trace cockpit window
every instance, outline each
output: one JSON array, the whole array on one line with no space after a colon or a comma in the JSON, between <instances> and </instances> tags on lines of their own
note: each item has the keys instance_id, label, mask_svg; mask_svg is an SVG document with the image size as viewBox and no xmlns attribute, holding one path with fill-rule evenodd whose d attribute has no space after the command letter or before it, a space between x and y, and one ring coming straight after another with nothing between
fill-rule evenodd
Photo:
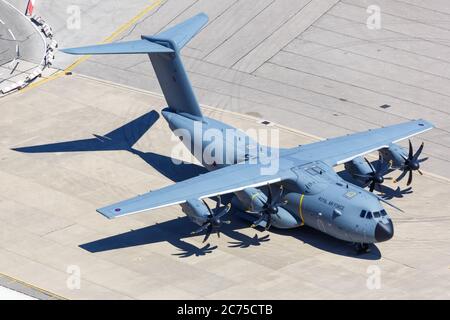
<instances>
[{"instance_id":1,"label":"cockpit window","mask_svg":"<svg viewBox=\"0 0 450 320\"><path fill-rule=\"evenodd\" d=\"M362 210L360 216L362 218L364 218L366 214L366 210Z\"/></svg>"},{"instance_id":2,"label":"cockpit window","mask_svg":"<svg viewBox=\"0 0 450 320\"><path fill-rule=\"evenodd\" d=\"M369 211L366 216L366 219L372 219L372 213Z\"/></svg>"},{"instance_id":3,"label":"cockpit window","mask_svg":"<svg viewBox=\"0 0 450 320\"><path fill-rule=\"evenodd\" d=\"M378 212L373 212L373 216L376 218L379 218L380 216L380 212L376 211Z\"/></svg>"},{"instance_id":4,"label":"cockpit window","mask_svg":"<svg viewBox=\"0 0 450 320\"><path fill-rule=\"evenodd\" d=\"M381 210L380 214L381 212L381 216L386 216L387 214L385 210L383 210L385 209Z\"/></svg>"}]
</instances>

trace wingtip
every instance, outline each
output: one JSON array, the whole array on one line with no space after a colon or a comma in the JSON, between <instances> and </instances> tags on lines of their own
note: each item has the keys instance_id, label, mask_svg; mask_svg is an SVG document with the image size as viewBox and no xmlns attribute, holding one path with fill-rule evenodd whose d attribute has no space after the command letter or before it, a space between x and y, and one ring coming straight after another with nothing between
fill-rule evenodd
<instances>
[{"instance_id":1,"label":"wingtip","mask_svg":"<svg viewBox=\"0 0 450 320\"><path fill-rule=\"evenodd\" d=\"M97 209L96 211L105 217L111 220L112 219L116 218L115 217L114 215L110 215L108 211L106 211L100 208L101 209Z\"/></svg>"},{"instance_id":2,"label":"wingtip","mask_svg":"<svg viewBox=\"0 0 450 320\"><path fill-rule=\"evenodd\" d=\"M423 119L419 119L416 121L420 124L418 125L424 126L424 125L432 128L436 128L436 126L431 122L427 120Z\"/></svg>"},{"instance_id":3,"label":"wingtip","mask_svg":"<svg viewBox=\"0 0 450 320\"><path fill-rule=\"evenodd\" d=\"M209 21L209 16L204 12L202 12L197 15L198 16L203 18L207 21L205 22Z\"/></svg>"}]
</instances>

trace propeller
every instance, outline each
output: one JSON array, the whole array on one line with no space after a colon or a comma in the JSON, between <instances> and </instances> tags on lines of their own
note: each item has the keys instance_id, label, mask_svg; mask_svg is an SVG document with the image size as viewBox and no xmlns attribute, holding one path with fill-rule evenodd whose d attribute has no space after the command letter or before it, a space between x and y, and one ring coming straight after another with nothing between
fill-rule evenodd
<instances>
[{"instance_id":1,"label":"propeller","mask_svg":"<svg viewBox=\"0 0 450 320\"><path fill-rule=\"evenodd\" d=\"M265 220L266 224L265 230L267 230L271 227L273 215L278 216L278 208L279 206L287 203L287 201L280 201L282 196L283 190L283 186L280 186L278 193L274 196L270 184L268 184L268 196L266 201L262 208L262 210L258 212L253 212L261 215L259 219L252 224L252 227L256 227L260 223Z\"/></svg>"},{"instance_id":2,"label":"propeller","mask_svg":"<svg viewBox=\"0 0 450 320\"><path fill-rule=\"evenodd\" d=\"M371 162L366 158L363 159L367 162L372 172L368 174L355 174L355 176L365 179L366 183L370 183L370 192L374 191L376 186L383 184L385 180L391 180L391 177L384 177L390 168L391 164L390 162L385 162L381 154L379 154L379 160L375 168Z\"/></svg>"},{"instance_id":3,"label":"propeller","mask_svg":"<svg viewBox=\"0 0 450 320\"><path fill-rule=\"evenodd\" d=\"M200 228L190 234L194 235L198 234L206 230L205 236L203 240L203 243L207 241L210 236L212 232L216 231L219 238L220 238L220 227L223 223L226 224L230 224L230 221L222 221L221 218L228 213L231 207L231 203L219 210L221 206L221 200L219 196L219 201L217 202L216 209L217 213L215 215L207 203L203 200L202 200L209 212L207 220Z\"/></svg>"},{"instance_id":4,"label":"propeller","mask_svg":"<svg viewBox=\"0 0 450 320\"><path fill-rule=\"evenodd\" d=\"M408 157L401 155L404 160L403 171L400 176L393 181L396 183L403 179L409 173L407 184L408 187L412 183L413 177L413 172L416 171L421 175L424 175L420 169L420 163L421 163L429 159L427 158L419 159L424 147L424 143L422 143L418 150L414 153L413 147L410 139L409 142L409 150Z\"/></svg>"}]
</instances>

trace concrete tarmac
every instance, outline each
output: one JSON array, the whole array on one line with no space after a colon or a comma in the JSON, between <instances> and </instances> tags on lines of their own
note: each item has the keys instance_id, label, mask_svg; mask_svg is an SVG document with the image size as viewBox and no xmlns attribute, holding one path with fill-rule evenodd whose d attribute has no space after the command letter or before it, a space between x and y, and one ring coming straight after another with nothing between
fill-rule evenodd
<instances>
[{"instance_id":1,"label":"concrete tarmac","mask_svg":"<svg viewBox=\"0 0 450 320\"><path fill-rule=\"evenodd\" d=\"M314 298L379 299L449 298L450 268L449 205L446 199L450 189L448 180L429 175L416 178L411 195L391 191L392 202L405 210L404 215L389 209L395 224L395 236L392 240L373 246L371 254L356 256L351 245L334 239L306 227L289 231L260 232L250 228L247 222L235 217L231 226L225 226L220 240L215 235L204 245L201 237L188 235L195 227L176 206L109 221L95 212L96 208L170 184L187 173L185 166L173 166L170 159L173 142L165 122L161 117L134 147L134 152L124 150L106 151L94 147L88 152L63 152L68 145L61 145L44 153L22 153L10 149L60 142L94 138L93 134L103 135L152 110L159 110L164 104L163 99L155 94L77 75L60 78L19 94L2 99L0 170L0 270L9 276L68 299L232 299L236 298L259 299L267 298L308 299ZM265 127L255 118L204 106L205 114L243 129ZM276 124L272 127L280 129L281 145L286 147L313 142L315 138ZM375 289L369 285L374 268L380 272L380 289ZM73 275L81 276L80 289L73 289ZM74 145L81 148L86 142L80 141Z\"/></svg>"},{"instance_id":2,"label":"concrete tarmac","mask_svg":"<svg viewBox=\"0 0 450 320\"><path fill-rule=\"evenodd\" d=\"M92 134L103 135L153 110L160 110L165 104L147 56L111 56L82 58L57 53L53 71L64 70L75 61L74 75L51 77L18 93L0 100L0 273L29 285L28 295L76 299L236 299L313 299L387 299L450 298L450 223L448 198L450 182L449 52L448 48L450 7L448 1L390 0L365 1L347 0L255 0L235 1L187 0L107 2L98 0L77 1L81 19L80 28L73 28L73 9L69 0L38 2L36 9L53 28L60 47L136 39L142 34L153 34L201 11L210 15L209 25L181 51L191 80L206 114L240 128L265 128L259 121L269 120L279 129L282 146L287 147L422 117L435 123L438 128L413 139L415 147L425 140L425 154L431 158L424 165L425 176L416 176L411 191L403 185L387 185L391 201L404 210L404 214L388 209L395 223L395 237L374 247L369 255L355 256L352 246L307 228L285 231L258 232L236 217L220 239L214 236L204 245L201 237L188 235L195 227L176 206L111 221L96 213L95 209L172 183L198 167L172 167L170 158L173 144L165 120L159 119L132 150L100 150L95 142L87 152L62 152L75 146L66 143L45 153L19 153L13 148L84 139L96 139ZM375 3L381 10L381 28L369 29L367 8ZM10 0L17 8L26 4L25 0Z\"/></svg>"}]
</instances>

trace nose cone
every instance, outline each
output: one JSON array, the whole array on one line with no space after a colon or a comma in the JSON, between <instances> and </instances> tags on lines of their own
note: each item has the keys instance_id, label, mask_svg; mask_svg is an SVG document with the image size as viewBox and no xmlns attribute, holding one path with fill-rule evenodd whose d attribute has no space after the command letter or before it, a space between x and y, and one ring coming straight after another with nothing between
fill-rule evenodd
<instances>
[{"instance_id":1,"label":"nose cone","mask_svg":"<svg viewBox=\"0 0 450 320\"><path fill-rule=\"evenodd\" d=\"M392 221L390 218L387 223L378 222L375 229L375 238L377 242L381 242L386 241L392 238L394 234L394 230Z\"/></svg>"}]
</instances>

